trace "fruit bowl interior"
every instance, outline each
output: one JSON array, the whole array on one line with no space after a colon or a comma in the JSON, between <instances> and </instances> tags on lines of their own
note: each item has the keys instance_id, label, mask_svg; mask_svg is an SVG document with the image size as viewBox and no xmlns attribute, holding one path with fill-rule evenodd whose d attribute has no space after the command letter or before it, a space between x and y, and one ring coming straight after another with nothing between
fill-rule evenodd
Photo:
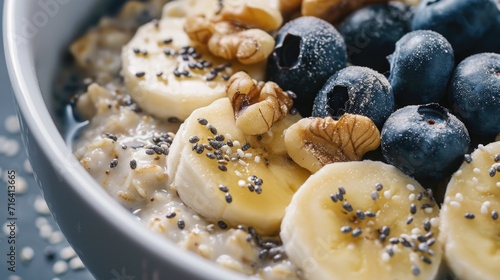
<instances>
[{"instance_id":1,"label":"fruit bowl interior","mask_svg":"<svg viewBox=\"0 0 500 280\"><path fill-rule=\"evenodd\" d=\"M95 22L110 5L119 5L124 1L74 0L50 0L40 1L18 0L6 0L4 8L4 31L5 53L21 123L23 140L33 168L36 180L59 226L82 260L96 278L103 279L134 277L138 279L238 279L240 276L221 269L197 256L184 251L165 239L155 235L144 227L125 209L111 198L90 176L74 157L71 151L67 146L61 133L63 126L57 116L55 108L54 85L60 70L60 64L70 42L83 32L90 24Z\"/></svg>"}]
</instances>

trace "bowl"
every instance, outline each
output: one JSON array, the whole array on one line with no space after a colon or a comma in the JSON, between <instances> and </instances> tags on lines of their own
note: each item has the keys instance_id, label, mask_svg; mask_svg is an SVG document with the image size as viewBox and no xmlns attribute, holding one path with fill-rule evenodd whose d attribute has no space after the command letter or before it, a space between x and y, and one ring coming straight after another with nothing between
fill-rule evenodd
<instances>
[{"instance_id":1,"label":"bowl","mask_svg":"<svg viewBox=\"0 0 500 280\"><path fill-rule=\"evenodd\" d=\"M83 262L96 279L243 279L240 275L221 269L214 264L192 253L182 250L172 242L150 231L138 221L134 216L108 195L78 162L64 141L56 115L53 89L62 55L72 40L80 34L89 23L95 21L109 5L116 4L120 1L87 0L83 1L73 0L6 0L4 7L4 30L5 54L21 126L23 142L33 169L35 178L56 221L64 234Z\"/></svg>"}]
</instances>

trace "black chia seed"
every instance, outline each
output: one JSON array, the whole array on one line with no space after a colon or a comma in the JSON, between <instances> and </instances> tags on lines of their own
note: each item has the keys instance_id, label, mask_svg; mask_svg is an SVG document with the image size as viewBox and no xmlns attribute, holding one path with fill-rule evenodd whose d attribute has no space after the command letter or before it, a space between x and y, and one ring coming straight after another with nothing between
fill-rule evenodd
<instances>
[{"instance_id":1,"label":"black chia seed","mask_svg":"<svg viewBox=\"0 0 500 280\"><path fill-rule=\"evenodd\" d=\"M137 168L137 163L135 159L132 159L130 162L130 168L133 170Z\"/></svg>"}]
</instances>

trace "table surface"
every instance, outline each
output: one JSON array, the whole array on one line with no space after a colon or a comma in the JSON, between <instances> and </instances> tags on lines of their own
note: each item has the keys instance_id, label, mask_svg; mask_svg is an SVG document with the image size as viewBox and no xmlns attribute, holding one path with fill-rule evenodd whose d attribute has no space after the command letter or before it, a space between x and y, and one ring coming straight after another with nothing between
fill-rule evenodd
<instances>
[{"instance_id":1,"label":"table surface","mask_svg":"<svg viewBox=\"0 0 500 280\"><path fill-rule=\"evenodd\" d=\"M12 91L6 68L2 41L0 38L0 178L0 224L2 228L0 232L0 279L15 280L25 279L29 280L33 279L42 280L60 279L83 280L94 279L88 271L84 268L73 269L70 264L75 264L79 259L70 260L71 252L68 242L62 235L47 208L30 170L25 151L22 145L19 131L16 127L17 119L15 115L14 102ZM7 260L10 249L8 223L12 220L8 220L9 211L7 207L9 195L5 176L9 170L14 170L16 175L15 212L16 233L15 238L16 253L15 272L9 271ZM68 267L65 273L58 273L54 271L64 271L65 263ZM30 247L34 255L30 258ZM0 8L4 1L0 0Z\"/></svg>"}]
</instances>

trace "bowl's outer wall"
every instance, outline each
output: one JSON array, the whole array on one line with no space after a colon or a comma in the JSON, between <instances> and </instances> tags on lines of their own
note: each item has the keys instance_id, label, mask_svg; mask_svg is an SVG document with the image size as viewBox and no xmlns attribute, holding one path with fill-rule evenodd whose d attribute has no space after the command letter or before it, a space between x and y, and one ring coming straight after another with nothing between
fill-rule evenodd
<instances>
[{"instance_id":1,"label":"bowl's outer wall","mask_svg":"<svg viewBox=\"0 0 500 280\"><path fill-rule=\"evenodd\" d=\"M59 226L86 266L97 279L218 279L242 279L239 275L219 269L211 263L181 249L164 238L154 234L141 225L124 209L109 197L85 171L73 156L59 133L51 116L55 116L52 109L52 89L62 52L89 18L102 3L108 3L112 1L92 0L6 0L4 8L4 38L6 50L6 58L18 108L23 139L36 179Z\"/></svg>"}]
</instances>

